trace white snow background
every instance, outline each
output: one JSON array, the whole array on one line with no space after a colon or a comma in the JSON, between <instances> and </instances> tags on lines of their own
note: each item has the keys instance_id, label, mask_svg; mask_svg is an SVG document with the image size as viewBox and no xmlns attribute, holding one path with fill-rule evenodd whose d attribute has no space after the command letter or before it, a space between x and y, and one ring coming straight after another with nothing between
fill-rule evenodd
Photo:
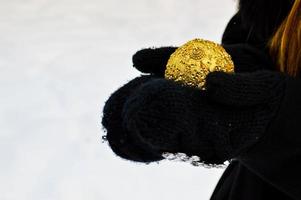
<instances>
[{"instance_id":1,"label":"white snow background","mask_svg":"<svg viewBox=\"0 0 301 200\"><path fill-rule=\"evenodd\" d=\"M159 164L144 165L123 160L113 154L106 143L102 143L101 137L104 133L101 127L102 108L109 95L128 81L141 74L132 67L131 56L138 50L145 47L174 45L178 46L193 38L203 38L219 42L227 22L235 12L237 2L232 0L68 0L0 0L0 177L0 200L141 200L152 200L156 199L173 200L193 199L208 200L222 172L218 169L205 169L201 167L193 167L188 164L163 161Z\"/></svg>"}]
</instances>

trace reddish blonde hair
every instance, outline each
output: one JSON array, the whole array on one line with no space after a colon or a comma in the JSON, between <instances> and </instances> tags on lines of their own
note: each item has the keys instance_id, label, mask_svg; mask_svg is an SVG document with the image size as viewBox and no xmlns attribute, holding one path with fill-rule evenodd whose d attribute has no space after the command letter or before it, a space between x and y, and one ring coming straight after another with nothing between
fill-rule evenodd
<instances>
[{"instance_id":1,"label":"reddish blonde hair","mask_svg":"<svg viewBox=\"0 0 301 200\"><path fill-rule=\"evenodd\" d=\"M279 71L284 72L292 76L296 76L300 75L301 69L301 0L295 0L292 8L290 12L286 18L279 27L270 41L269 44L270 53L276 64Z\"/></svg>"}]
</instances>

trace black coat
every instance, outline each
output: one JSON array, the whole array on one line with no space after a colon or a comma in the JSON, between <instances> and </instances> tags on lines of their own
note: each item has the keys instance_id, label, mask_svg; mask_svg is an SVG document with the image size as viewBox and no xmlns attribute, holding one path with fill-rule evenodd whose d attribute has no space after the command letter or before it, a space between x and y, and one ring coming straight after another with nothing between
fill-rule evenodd
<instances>
[{"instance_id":1,"label":"black coat","mask_svg":"<svg viewBox=\"0 0 301 200\"><path fill-rule=\"evenodd\" d=\"M287 86L286 93L277 116L270 125L263 140L254 146L247 152L231 162L218 183L210 200L264 200L268 199L275 200L301 200L301 108L301 80L297 77L296 80ZM259 48L265 48L266 41L255 39L244 30L241 23L240 18L235 15L228 24L223 36L223 44L244 43L251 43Z\"/></svg>"}]
</instances>

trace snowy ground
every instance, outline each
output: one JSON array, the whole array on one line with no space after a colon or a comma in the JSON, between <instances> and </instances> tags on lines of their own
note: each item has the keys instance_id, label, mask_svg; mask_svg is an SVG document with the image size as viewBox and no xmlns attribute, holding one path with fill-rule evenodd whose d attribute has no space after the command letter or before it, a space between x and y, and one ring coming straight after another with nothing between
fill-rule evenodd
<instances>
[{"instance_id":1,"label":"snowy ground","mask_svg":"<svg viewBox=\"0 0 301 200\"><path fill-rule=\"evenodd\" d=\"M149 46L182 45L185 41L198 37L209 39L219 42L222 33L227 22L235 11L237 3L233 0L188 0L184 1L172 0L0 0L0 172L0 200L119 200L145 200L162 199L171 200L194 199L207 200L223 170L196 168L187 164L164 162L160 164L140 165L119 159L111 151L106 144L101 143L101 112L105 101L112 92L127 81L140 74L131 67L131 56L136 50Z\"/></svg>"}]
</instances>

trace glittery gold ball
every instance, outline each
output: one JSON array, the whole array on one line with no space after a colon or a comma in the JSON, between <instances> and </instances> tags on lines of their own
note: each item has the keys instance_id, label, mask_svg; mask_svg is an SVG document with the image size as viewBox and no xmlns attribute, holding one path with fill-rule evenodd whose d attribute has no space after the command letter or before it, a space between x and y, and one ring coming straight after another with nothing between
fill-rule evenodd
<instances>
[{"instance_id":1,"label":"glittery gold ball","mask_svg":"<svg viewBox=\"0 0 301 200\"><path fill-rule=\"evenodd\" d=\"M222 71L232 73L234 72L234 64L230 56L221 45L207 40L199 39L195 39L188 42L182 46L177 49L170 57L168 61L165 73L165 78L183 83L185 85L194 86L204 90L205 79L208 73L215 71Z\"/></svg>"}]
</instances>

